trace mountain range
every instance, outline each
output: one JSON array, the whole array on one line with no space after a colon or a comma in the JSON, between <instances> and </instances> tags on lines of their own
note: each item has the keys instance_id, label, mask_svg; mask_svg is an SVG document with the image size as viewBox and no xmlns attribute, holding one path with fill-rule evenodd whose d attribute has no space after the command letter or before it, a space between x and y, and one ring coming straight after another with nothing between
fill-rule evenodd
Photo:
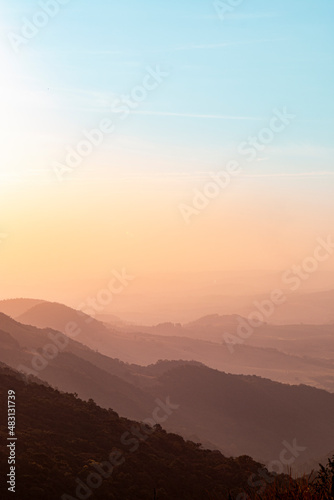
<instances>
[{"instance_id":1,"label":"mountain range","mask_svg":"<svg viewBox=\"0 0 334 500\"><path fill-rule=\"evenodd\" d=\"M155 363L161 359L172 360L195 360L215 369L235 374L256 375L289 384L301 383L334 392L334 325L293 325L281 326L265 324L259 328L253 329L252 334L245 339L238 336L238 324L246 324L246 319L236 315L225 316L211 315L183 325L168 323L148 327L125 323L118 319L113 323L102 322L85 314L61 304L43 301L32 304L21 300L0 302L0 311L17 310L19 314L12 314L18 321L41 328L52 328L67 335L68 324L78 333L75 340L110 357L119 359L128 363L146 365ZM223 336L227 333L237 343L229 345Z\"/></svg>"},{"instance_id":2,"label":"mountain range","mask_svg":"<svg viewBox=\"0 0 334 500\"><path fill-rule=\"evenodd\" d=\"M139 337L136 347L141 345L142 352L150 348L152 335L131 333L128 337L108 326L59 304L42 303L32 307L34 311L42 305L48 309L51 327L41 328L21 323L4 314L0 315L1 361L14 368L38 378L62 391L76 393L84 400L92 399L103 408L112 408L122 416L138 420L148 418L159 401L168 407L168 401L178 409L170 415L164 426L167 430L181 434L184 438L203 443L208 448L221 450L226 456L249 455L260 461L267 463L279 456L285 443L296 443L304 450L295 459L294 466L301 468L306 464L326 456L333 449L334 435L332 420L334 409L334 395L324 390L304 385L287 385L252 375L232 374L210 368L197 359L198 352L194 351L191 359L189 346L212 344L205 341L184 338L171 344L186 347L188 359L176 358L153 363L145 366L120 359L131 338ZM110 335L109 356L95 350L99 342L105 342ZM75 339L55 329L55 320L72 334L76 333ZM155 342L168 336L153 336ZM258 348L239 346L252 352ZM94 350L80 342L92 343ZM114 345L115 357L110 356ZM313 431L317 422L317 434ZM212 343L214 349L218 344Z\"/></svg>"}]
</instances>

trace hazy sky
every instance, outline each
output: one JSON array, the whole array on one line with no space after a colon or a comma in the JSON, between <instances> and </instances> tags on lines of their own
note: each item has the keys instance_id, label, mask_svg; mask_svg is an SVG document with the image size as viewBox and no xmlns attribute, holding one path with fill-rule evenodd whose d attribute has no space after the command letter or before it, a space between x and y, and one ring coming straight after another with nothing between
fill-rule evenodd
<instances>
[{"instance_id":1,"label":"hazy sky","mask_svg":"<svg viewBox=\"0 0 334 500\"><path fill-rule=\"evenodd\" d=\"M84 282L85 290L116 268L124 267L133 273L215 271L229 269L285 269L312 252L318 236L327 236L333 230L333 182L334 66L333 62L334 4L328 1L241 1L238 7L231 7L222 20L222 8L217 10L212 1L105 1L71 0L61 6L53 1L1 0L1 76L0 81L1 127L0 176L1 185L0 248L1 296L45 296L56 299L79 296ZM192 206L195 190L209 190L210 172L225 171L229 161L238 162L239 170L204 209ZM73 165L68 163L68 150L75 151L102 122L114 128L112 132L90 136L103 143L91 147L92 152ZM185 204L194 211L185 221Z\"/></svg>"}]
</instances>

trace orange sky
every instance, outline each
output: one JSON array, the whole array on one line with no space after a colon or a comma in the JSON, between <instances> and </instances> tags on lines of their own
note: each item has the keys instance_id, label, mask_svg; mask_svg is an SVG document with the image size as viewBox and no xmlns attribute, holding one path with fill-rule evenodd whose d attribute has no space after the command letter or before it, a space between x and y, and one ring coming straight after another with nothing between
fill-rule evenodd
<instances>
[{"instance_id":1,"label":"orange sky","mask_svg":"<svg viewBox=\"0 0 334 500\"><path fill-rule=\"evenodd\" d=\"M101 179L75 178L62 183L8 185L3 190L0 202L1 213L0 232L9 234L0 245L1 298L27 296L74 303L108 281L112 270L124 268L139 279L127 293L139 290L152 293L169 289L166 282L144 277L149 275L172 274L179 282L178 289L181 295L184 288L182 274L187 273L210 273L210 281L215 272L221 277L221 272L246 273L241 293L250 288L246 271L258 270L261 277L263 272L282 271L312 255L318 236L325 237L331 233L333 226L334 201L326 183L318 178L251 178L242 176L235 180L186 225L180 213L179 203L190 203L195 188L202 190L208 181L207 174L201 177L138 175L138 177L116 178L106 183ZM326 272L334 269L334 258L322 263L318 273L307 286L320 289L329 287Z\"/></svg>"}]
</instances>

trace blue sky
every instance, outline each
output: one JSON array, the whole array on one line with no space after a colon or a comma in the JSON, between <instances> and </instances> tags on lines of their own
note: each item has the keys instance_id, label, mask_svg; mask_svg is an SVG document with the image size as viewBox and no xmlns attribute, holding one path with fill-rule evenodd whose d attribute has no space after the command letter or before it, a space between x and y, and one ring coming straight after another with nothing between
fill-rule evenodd
<instances>
[{"instance_id":1,"label":"blue sky","mask_svg":"<svg viewBox=\"0 0 334 500\"><path fill-rule=\"evenodd\" d=\"M22 138L21 156L7 161L7 170L35 169L37 173L48 171L52 160L63 158L65 145L77 143L83 130L94 128L101 118L111 116L110 107L112 102L141 82L148 66L164 68L170 75L156 91L152 92L131 117L122 123L113 137L94 161L105 168L116 147L117 155L127 154L127 169L137 171L147 166L151 172L169 171L184 172L209 171L231 158L238 157L237 146L269 123L274 108L286 108L297 117L288 129L274 139L259 160L247 166L249 173L333 172L334 74L333 54L334 22L334 7L333 2L245 0L221 21L211 1L185 1L130 0L126 2L106 1L70 0L50 22L16 54L9 43L8 33L20 33L24 17L31 19L41 8L39 2L28 0L2 1L1 38L1 53L5 61L5 80L2 84L2 98L6 105L5 110L13 117L11 125L3 114L2 125L7 135ZM26 162L22 162L22 148Z\"/></svg>"},{"instance_id":2,"label":"blue sky","mask_svg":"<svg viewBox=\"0 0 334 500\"><path fill-rule=\"evenodd\" d=\"M0 61L0 140L0 273L7 289L6 296L29 296L63 300L65 291L70 299L81 298L102 286L111 269L125 268L138 275L154 272L203 272L230 269L253 269L283 270L311 255L318 237L325 237L333 230L334 84L334 3L330 0L244 0L222 20L218 15L211 0L127 0L70 0L29 39L25 38L18 51L13 50L13 36L22 36L26 20L43 19L41 4L57 0L0 0ZM230 159L241 163L241 173L186 225L179 204L193 204L194 189L205 190L213 172L224 169ZM68 149L77 149L86 134L106 119L113 120L116 129L59 183L53 165L66 163ZM296 117L251 160L239 153L242 144L259 135L272 122L274 109L285 110ZM111 106L139 86L156 67L168 74L124 120Z\"/></svg>"}]
</instances>

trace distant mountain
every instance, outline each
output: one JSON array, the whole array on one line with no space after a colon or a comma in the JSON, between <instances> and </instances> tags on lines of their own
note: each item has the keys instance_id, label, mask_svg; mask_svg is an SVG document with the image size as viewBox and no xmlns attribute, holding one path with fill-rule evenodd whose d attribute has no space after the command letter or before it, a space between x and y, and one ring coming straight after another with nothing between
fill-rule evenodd
<instances>
[{"instance_id":1,"label":"distant mountain","mask_svg":"<svg viewBox=\"0 0 334 500\"><path fill-rule=\"evenodd\" d=\"M0 300L0 311L9 316L15 318L22 314L32 307L43 302L43 300L35 299L28 299L23 298L19 299L12 299Z\"/></svg>"},{"instance_id":2,"label":"distant mountain","mask_svg":"<svg viewBox=\"0 0 334 500\"><path fill-rule=\"evenodd\" d=\"M200 449L198 445L189 441L185 442L179 435L166 433L160 426L151 427L119 417L112 409L102 409L92 401L84 402L70 394L65 394L35 383L27 383L11 370L0 367L0 393L1 401L7 398L8 389L15 391L17 428L16 496L21 500L52 500L94 497L103 500L146 500L151 498L181 500L201 500L205 498L228 499L230 493L235 497L244 490L249 489L248 478L261 472L270 479L270 475L260 464L245 456L235 459L225 457L219 452ZM9 468L7 462L8 448L0 447L1 472L4 478ZM8 433L7 425L1 424L0 433L2 442L7 442ZM3 480L0 487L2 499L8 491Z\"/></svg>"},{"instance_id":3,"label":"distant mountain","mask_svg":"<svg viewBox=\"0 0 334 500\"><path fill-rule=\"evenodd\" d=\"M127 294L105 308L104 314L112 313L135 323L151 325L168 321L185 324L192 321L197 317L216 314L225 315L237 314L246 317L254 310L254 301L262 301L267 300L272 290L282 287L281 276L277 275L275 279L260 291L255 289L252 291L243 287L241 279L237 294L231 292L234 283L227 284L223 291L219 285L216 290L211 287L198 289L198 282L188 289L188 293L181 293L180 288L175 287L173 293L165 293L147 294L147 287L140 293ZM302 293L292 292L288 289L283 290L287 297L287 301L279 306L270 320L274 324L297 324L301 323L318 325L332 323L334 319L334 289L311 293L305 286L301 287ZM328 283L333 282L333 272L331 281L328 274ZM240 290L244 290L245 295L240 295Z\"/></svg>"},{"instance_id":4,"label":"distant mountain","mask_svg":"<svg viewBox=\"0 0 334 500\"><path fill-rule=\"evenodd\" d=\"M317 457L326 455L333 446L334 432L332 417L334 410L334 394L305 386L289 386L256 377L226 374L206 367L197 362L177 361L164 361L147 367L124 363L98 353L52 329L44 329L23 325L0 313L0 360L14 368L32 372L35 376L64 391L76 392L83 399L93 399L103 407L111 407L123 416L136 419L143 419L151 415L157 400L163 402L170 401L179 407L164 424L168 430L179 433L186 438L202 442L213 448L218 448L228 455L248 454L259 460L275 460L282 450L282 442L297 440L299 445L307 448L300 457L296 458L296 465L313 460ZM316 421L317 433L313 432Z\"/></svg>"},{"instance_id":5,"label":"distant mountain","mask_svg":"<svg viewBox=\"0 0 334 500\"><path fill-rule=\"evenodd\" d=\"M228 315L210 314L212 315L207 315L196 320L192 322L187 323L184 327L187 329L193 330L197 328L216 327L222 328L221 327L227 328L230 327L235 327L238 325L238 321L239 315Z\"/></svg>"},{"instance_id":6,"label":"distant mountain","mask_svg":"<svg viewBox=\"0 0 334 500\"><path fill-rule=\"evenodd\" d=\"M279 307L274 317L273 322L279 324L294 324L298 323L311 324L326 324L334 322L334 290L329 290L327 291L299 294L294 294L290 295L286 303Z\"/></svg>"},{"instance_id":7,"label":"distant mountain","mask_svg":"<svg viewBox=\"0 0 334 500\"><path fill-rule=\"evenodd\" d=\"M155 363L161 359L176 360L181 359L189 361L195 360L203 363L209 367L236 374L253 374L285 383L303 383L334 392L334 339L333 326L310 326L298 325L287 327L267 325L255 329L251 336L242 340L242 344L233 346L233 353L222 337L225 332L236 336L239 322L242 318L237 315L228 316L210 315L185 325L166 323L153 327L137 327L133 325L109 326L69 307L57 303L43 302L33 307L18 317L18 321L42 328L50 327L67 334L68 325L74 325L79 333L74 339L79 342L110 357L119 359L125 362L144 365ZM333 352L332 359L318 359L314 352L321 358ZM277 349L278 344L282 349Z\"/></svg>"},{"instance_id":8,"label":"distant mountain","mask_svg":"<svg viewBox=\"0 0 334 500\"><path fill-rule=\"evenodd\" d=\"M238 315L228 315L210 314L188 323L182 324L169 322L161 323L155 326L145 327L138 327L144 331L156 335L179 336L194 338L212 341L221 343L224 331L235 332L238 326L238 319L242 317ZM130 328L135 329L132 324Z\"/></svg>"},{"instance_id":9,"label":"distant mountain","mask_svg":"<svg viewBox=\"0 0 334 500\"><path fill-rule=\"evenodd\" d=\"M112 336L109 329L102 323L83 313L59 303L43 302L32 307L22 314L16 317L16 320L25 324L31 324L40 328L50 327L67 334L72 326L74 332L80 330L80 341L93 349L97 349L106 342L112 342ZM117 357L117 345L112 346L114 357Z\"/></svg>"},{"instance_id":10,"label":"distant mountain","mask_svg":"<svg viewBox=\"0 0 334 500\"><path fill-rule=\"evenodd\" d=\"M245 344L265 348L275 348L288 354L296 355L311 358L315 358L327 360L334 360L334 324L318 325L311 325L304 324L300 325L266 325L261 328L255 329L252 335L246 340Z\"/></svg>"},{"instance_id":11,"label":"distant mountain","mask_svg":"<svg viewBox=\"0 0 334 500\"><path fill-rule=\"evenodd\" d=\"M33 326L23 325L0 313L0 360L13 368L28 374L31 373L54 386L70 392L76 392L84 399L94 398L97 403L103 406L108 406L112 400L115 408L123 414L135 418L141 418L145 415L147 406L153 403L153 399L147 394L143 392L126 379L135 379L123 363L106 357L89 349L81 344L52 329L39 329Z\"/></svg>"},{"instance_id":12,"label":"distant mountain","mask_svg":"<svg viewBox=\"0 0 334 500\"><path fill-rule=\"evenodd\" d=\"M275 312L270 319L271 323L279 325L294 324L298 324L302 323L312 325L320 325L332 323L334 320L334 289L328 291L297 293L292 293L288 290L286 291L287 301L276 308ZM210 309L223 315L237 312L242 316L247 317L250 313L254 311L254 302L261 302L268 299L271 288L265 293L235 298L229 306L230 298L222 296L208 297L203 300L210 305Z\"/></svg>"},{"instance_id":13,"label":"distant mountain","mask_svg":"<svg viewBox=\"0 0 334 500\"><path fill-rule=\"evenodd\" d=\"M333 324L312 325L304 323L300 324L276 325L266 322L260 327L252 328L247 319L241 316L237 315L224 316L216 314L203 317L191 323L184 324L179 332L180 335L187 336L192 338L205 339L214 342L221 343L224 333L226 333L237 336L241 324L245 330L247 327L250 333L246 338L242 339L245 345L250 345L262 348L273 348L289 354L314 358L334 359L334 329ZM158 327L152 327L150 331L154 333L159 331ZM167 327L164 332L165 335L171 334L172 328L169 334ZM334 306L334 300L332 306Z\"/></svg>"}]
</instances>

